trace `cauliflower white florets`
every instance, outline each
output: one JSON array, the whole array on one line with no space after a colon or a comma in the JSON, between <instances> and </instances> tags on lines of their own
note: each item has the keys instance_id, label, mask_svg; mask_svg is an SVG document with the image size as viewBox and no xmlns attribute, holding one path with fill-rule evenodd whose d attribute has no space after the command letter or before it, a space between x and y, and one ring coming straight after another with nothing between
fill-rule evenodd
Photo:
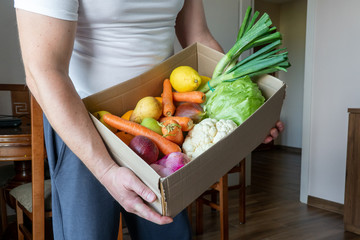
<instances>
[{"instance_id":1,"label":"cauliflower white florets","mask_svg":"<svg viewBox=\"0 0 360 240\"><path fill-rule=\"evenodd\" d=\"M183 143L182 148L184 153L191 159L195 158L204 152L216 143L221 139L233 131L237 126L235 122L231 120L218 120L210 118L206 118L199 123L194 126L192 130L189 131Z\"/></svg>"}]
</instances>

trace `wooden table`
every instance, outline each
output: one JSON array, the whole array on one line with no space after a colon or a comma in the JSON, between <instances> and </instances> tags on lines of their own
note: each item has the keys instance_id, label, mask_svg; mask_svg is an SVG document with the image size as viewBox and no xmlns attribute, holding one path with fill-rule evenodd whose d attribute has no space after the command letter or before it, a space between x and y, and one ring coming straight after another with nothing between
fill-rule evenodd
<instances>
[{"instance_id":1,"label":"wooden table","mask_svg":"<svg viewBox=\"0 0 360 240\"><path fill-rule=\"evenodd\" d=\"M30 126L26 125L24 126L8 128L0 128L0 161L10 161L14 163L15 171L15 176L11 179L8 182L4 189L5 193L5 198L8 204L13 208L15 208L15 203L13 199L9 197L10 190L22 184L26 183L31 182L31 130Z\"/></svg>"}]
</instances>

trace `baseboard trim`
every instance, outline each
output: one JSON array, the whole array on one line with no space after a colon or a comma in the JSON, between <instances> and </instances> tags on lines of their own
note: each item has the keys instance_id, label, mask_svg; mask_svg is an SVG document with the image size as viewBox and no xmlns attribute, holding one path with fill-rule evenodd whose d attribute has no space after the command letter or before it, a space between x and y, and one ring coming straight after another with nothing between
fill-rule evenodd
<instances>
[{"instance_id":1,"label":"baseboard trim","mask_svg":"<svg viewBox=\"0 0 360 240\"><path fill-rule=\"evenodd\" d=\"M337 213L343 215L344 213L344 205L339 203L338 203L323 199L312 196L309 195L308 198L307 204L310 206L326 210L332 212Z\"/></svg>"}]
</instances>

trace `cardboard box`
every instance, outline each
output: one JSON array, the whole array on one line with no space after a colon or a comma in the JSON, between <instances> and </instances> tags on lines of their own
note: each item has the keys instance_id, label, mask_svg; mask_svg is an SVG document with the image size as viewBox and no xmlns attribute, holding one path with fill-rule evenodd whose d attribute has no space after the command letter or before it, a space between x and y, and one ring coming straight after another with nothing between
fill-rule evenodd
<instances>
[{"instance_id":1,"label":"cardboard box","mask_svg":"<svg viewBox=\"0 0 360 240\"><path fill-rule=\"evenodd\" d=\"M261 143L279 118L285 93L285 84L277 78L267 75L256 80L267 101L259 109L233 132L201 155L173 174L165 178L161 178L158 174L100 122L92 116L93 121L114 159L121 165L129 168L158 196L158 200L150 205L157 211L164 215L173 217L190 204L199 196L233 167L242 159L247 156ZM105 110L120 116L128 110L133 109L138 101L144 96L160 96L162 89L162 83L164 79L169 77L172 70L180 65L187 65L197 69L201 75L211 76L217 63L223 55L203 45L196 43L176 54L147 72L137 77L86 98L84 102L89 112Z\"/></svg>"}]
</instances>

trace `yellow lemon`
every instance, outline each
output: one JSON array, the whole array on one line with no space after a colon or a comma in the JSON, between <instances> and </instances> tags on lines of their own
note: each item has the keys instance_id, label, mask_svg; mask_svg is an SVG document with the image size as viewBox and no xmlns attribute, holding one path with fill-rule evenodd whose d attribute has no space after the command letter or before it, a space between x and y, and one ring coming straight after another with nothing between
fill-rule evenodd
<instances>
[{"instance_id":1,"label":"yellow lemon","mask_svg":"<svg viewBox=\"0 0 360 240\"><path fill-rule=\"evenodd\" d=\"M110 112L102 110L103 111L99 111L92 113L95 117L109 129L114 133L117 132L117 129L108 125L103 119L103 116L106 114L110 113Z\"/></svg>"},{"instance_id":2,"label":"yellow lemon","mask_svg":"<svg viewBox=\"0 0 360 240\"><path fill-rule=\"evenodd\" d=\"M176 91L181 92L188 92L193 91L197 89L201 83L201 77L199 74L196 70L189 66L179 66L173 70L170 76L170 82L172 86Z\"/></svg>"}]
</instances>

